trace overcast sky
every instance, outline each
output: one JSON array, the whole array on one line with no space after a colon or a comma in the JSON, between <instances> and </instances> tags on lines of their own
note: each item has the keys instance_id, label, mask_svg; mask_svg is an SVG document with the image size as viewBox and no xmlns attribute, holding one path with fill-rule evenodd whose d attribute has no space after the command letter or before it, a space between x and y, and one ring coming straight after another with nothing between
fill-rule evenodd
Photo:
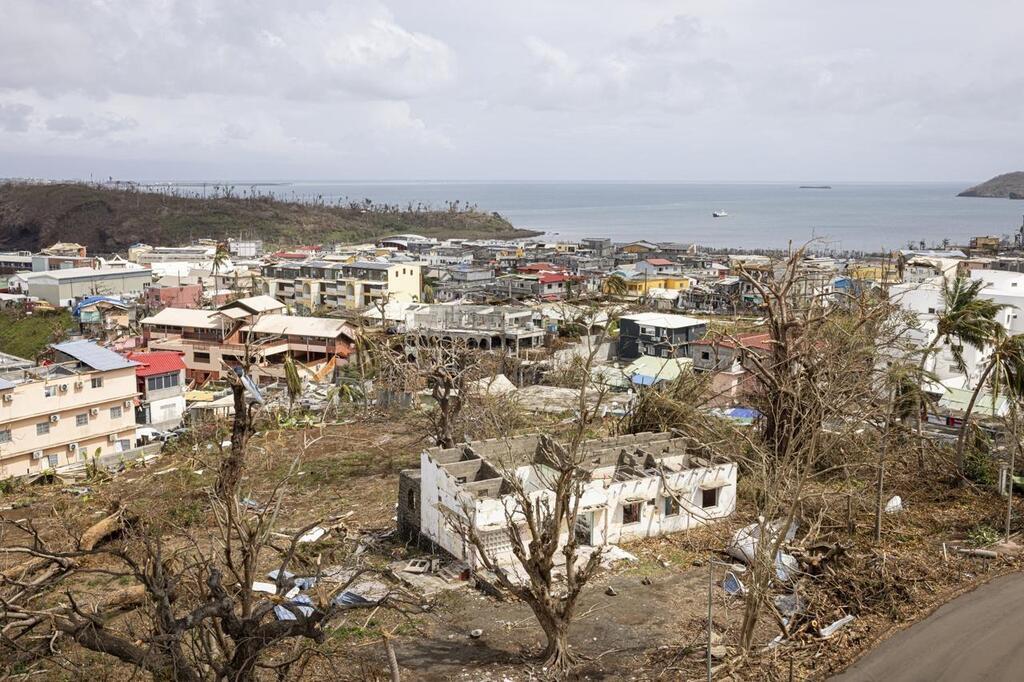
<instances>
[{"instance_id":1,"label":"overcast sky","mask_svg":"<svg viewBox=\"0 0 1024 682\"><path fill-rule=\"evenodd\" d=\"M1024 3L1019 0L700 0L507 0L0 0L0 176L160 179L381 179L706 181L723 180L977 180L1024 165Z\"/></svg>"}]
</instances>

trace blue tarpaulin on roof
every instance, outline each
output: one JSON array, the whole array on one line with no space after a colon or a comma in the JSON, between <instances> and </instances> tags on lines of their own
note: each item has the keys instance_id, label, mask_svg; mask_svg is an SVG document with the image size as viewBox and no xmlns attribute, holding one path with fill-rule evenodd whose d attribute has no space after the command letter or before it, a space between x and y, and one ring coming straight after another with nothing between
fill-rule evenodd
<instances>
[{"instance_id":1,"label":"blue tarpaulin on roof","mask_svg":"<svg viewBox=\"0 0 1024 682\"><path fill-rule=\"evenodd\" d=\"M83 299L74 305L72 312L75 317L79 317L81 308L99 302L106 302L122 308L127 308L128 306L125 302L119 299L105 296L90 296Z\"/></svg>"},{"instance_id":2,"label":"blue tarpaulin on roof","mask_svg":"<svg viewBox=\"0 0 1024 682\"><path fill-rule=\"evenodd\" d=\"M761 413L755 409L735 407L726 409L724 412L726 416L737 419L756 419L760 417Z\"/></svg>"}]
</instances>

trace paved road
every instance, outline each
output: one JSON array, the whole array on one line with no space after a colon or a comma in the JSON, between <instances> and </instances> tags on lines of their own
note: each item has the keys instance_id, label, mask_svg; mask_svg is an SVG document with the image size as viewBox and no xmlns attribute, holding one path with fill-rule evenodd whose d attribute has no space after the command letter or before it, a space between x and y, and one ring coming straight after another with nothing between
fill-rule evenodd
<instances>
[{"instance_id":1,"label":"paved road","mask_svg":"<svg viewBox=\"0 0 1024 682\"><path fill-rule=\"evenodd\" d=\"M830 682L974 682L1018 682L1024 679L1024 573L1017 573L999 578L942 606L925 620L889 638L843 674L832 678Z\"/></svg>"}]
</instances>

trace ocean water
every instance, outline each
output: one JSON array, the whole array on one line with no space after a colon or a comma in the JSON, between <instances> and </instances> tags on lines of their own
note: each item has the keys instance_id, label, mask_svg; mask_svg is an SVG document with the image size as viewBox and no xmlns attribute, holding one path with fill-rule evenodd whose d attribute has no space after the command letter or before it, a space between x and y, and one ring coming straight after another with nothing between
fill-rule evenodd
<instances>
[{"instance_id":1,"label":"ocean water","mask_svg":"<svg viewBox=\"0 0 1024 682\"><path fill-rule=\"evenodd\" d=\"M955 197L969 183L865 184L830 183L832 190L800 189L797 183L714 184L514 183L442 183L300 182L258 187L282 198L322 198L329 203L349 199L402 204L421 203L439 208L454 200L476 205L482 210L499 212L517 226L567 238L610 237L618 241L641 239L698 243L704 247L775 248L816 239L817 249L840 251L876 251L925 242L928 246L939 245L947 238L952 244L965 243L973 235L1014 233L1022 224L1024 201ZM712 218L713 211L727 211L728 217Z\"/></svg>"}]
</instances>

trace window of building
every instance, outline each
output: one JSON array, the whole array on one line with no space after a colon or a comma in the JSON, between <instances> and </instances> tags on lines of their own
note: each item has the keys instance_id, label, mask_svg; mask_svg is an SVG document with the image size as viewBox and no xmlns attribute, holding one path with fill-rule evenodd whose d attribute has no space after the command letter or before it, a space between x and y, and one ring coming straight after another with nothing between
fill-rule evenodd
<instances>
[{"instance_id":1,"label":"window of building","mask_svg":"<svg viewBox=\"0 0 1024 682\"><path fill-rule=\"evenodd\" d=\"M628 503L623 505L623 524L628 524L639 523L641 518L641 502L635 502L633 503Z\"/></svg>"},{"instance_id":2,"label":"window of building","mask_svg":"<svg viewBox=\"0 0 1024 682\"><path fill-rule=\"evenodd\" d=\"M101 388L103 385L103 377L93 377L91 380L91 388Z\"/></svg>"},{"instance_id":3,"label":"window of building","mask_svg":"<svg viewBox=\"0 0 1024 682\"><path fill-rule=\"evenodd\" d=\"M36 429L37 435L43 435L48 434L50 430L50 426L49 422L42 422L36 424Z\"/></svg>"},{"instance_id":4,"label":"window of building","mask_svg":"<svg viewBox=\"0 0 1024 682\"><path fill-rule=\"evenodd\" d=\"M701 359L704 360L709 360L710 358L710 352L708 351L702 351L701 354Z\"/></svg>"},{"instance_id":5,"label":"window of building","mask_svg":"<svg viewBox=\"0 0 1024 682\"><path fill-rule=\"evenodd\" d=\"M702 495L701 506L705 509L718 506L719 496L721 488L716 487L702 490Z\"/></svg>"},{"instance_id":6,"label":"window of building","mask_svg":"<svg viewBox=\"0 0 1024 682\"><path fill-rule=\"evenodd\" d=\"M677 516L680 512L680 507L678 501L672 497L664 497L664 516Z\"/></svg>"},{"instance_id":7,"label":"window of building","mask_svg":"<svg viewBox=\"0 0 1024 682\"><path fill-rule=\"evenodd\" d=\"M110 419L117 419L121 418L122 414L122 409L120 406L110 407Z\"/></svg>"},{"instance_id":8,"label":"window of building","mask_svg":"<svg viewBox=\"0 0 1024 682\"><path fill-rule=\"evenodd\" d=\"M159 390L173 387L179 385L179 373L173 373L155 376L147 378L147 390L152 391Z\"/></svg>"},{"instance_id":9,"label":"window of building","mask_svg":"<svg viewBox=\"0 0 1024 682\"><path fill-rule=\"evenodd\" d=\"M415 489L410 489L408 492L408 508L411 510L416 510L418 509Z\"/></svg>"},{"instance_id":10,"label":"window of building","mask_svg":"<svg viewBox=\"0 0 1024 682\"><path fill-rule=\"evenodd\" d=\"M76 415L76 426L84 426L88 425L89 417L87 413L84 413Z\"/></svg>"},{"instance_id":11,"label":"window of building","mask_svg":"<svg viewBox=\"0 0 1024 682\"><path fill-rule=\"evenodd\" d=\"M12 435L10 429L4 429L0 431L0 443L7 443L12 441Z\"/></svg>"},{"instance_id":12,"label":"window of building","mask_svg":"<svg viewBox=\"0 0 1024 682\"><path fill-rule=\"evenodd\" d=\"M210 363L210 354L207 352L194 352L193 357L194 361L198 363Z\"/></svg>"},{"instance_id":13,"label":"window of building","mask_svg":"<svg viewBox=\"0 0 1024 682\"><path fill-rule=\"evenodd\" d=\"M641 326L639 329L641 335L652 336L656 335L656 331L654 327Z\"/></svg>"},{"instance_id":14,"label":"window of building","mask_svg":"<svg viewBox=\"0 0 1024 682\"><path fill-rule=\"evenodd\" d=\"M44 386L44 397L52 397L57 395L57 385Z\"/></svg>"}]
</instances>

